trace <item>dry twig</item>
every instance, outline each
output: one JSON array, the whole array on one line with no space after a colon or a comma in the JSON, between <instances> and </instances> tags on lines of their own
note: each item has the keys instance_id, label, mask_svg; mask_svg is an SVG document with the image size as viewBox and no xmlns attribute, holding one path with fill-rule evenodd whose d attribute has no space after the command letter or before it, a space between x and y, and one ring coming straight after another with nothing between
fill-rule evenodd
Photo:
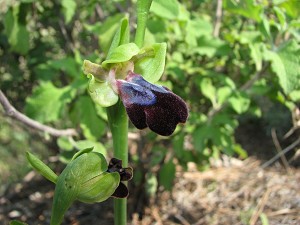
<instances>
[{"instance_id":1,"label":"dry twig","mask_svg":"<svg viewBox=\"0 0 300 225\"><path fill-rule=\"evenodd\" d=\"M271 134L272 136L273 142L278 153L279 155L281 151L282 153L282 149L277 137L276 131L273 127L271 130ZM289 173L289 171L290 170L288 162L284 154L281 154L280 157L285 168Z\"/></svg>"},{"instance_id":2,"label":"dry twig","mask_svg":"<svg viewBox=\"0 0 300 225\"><path fill-rule=\"evenodd\" d=\"M28 117L15 109L10 103L7 98L1 90L0 91L0 102L4 109L6 115L13 118L34 129L48 133L53 136L57 137L62 136L75 136L78 134L77 133L75 129L71 129L59 130L46 125L40 123Z\"/></svg>"},{"instance_id":3,"label":"dry twig","mask_svg":"<svg viewBox=\"0 0 300 225\"><path fill-rule=\"evenodd\" d=\"M222 9L222 0L218 0L217 2L216 15L216 19L214 28L213 32L213 36L216 37L220 36L219 35L219 33L221 25Z\"/></svg>"}]
</instances>

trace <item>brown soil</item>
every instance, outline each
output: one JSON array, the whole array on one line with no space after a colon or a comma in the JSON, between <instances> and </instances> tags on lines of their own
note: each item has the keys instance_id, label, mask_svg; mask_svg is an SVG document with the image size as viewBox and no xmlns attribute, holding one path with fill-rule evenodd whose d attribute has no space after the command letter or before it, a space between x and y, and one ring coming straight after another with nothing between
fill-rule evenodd
<instances>
[{"instance_id":1,"label":"brown soil","mask_svg":"<svg viewBox=\"0 0 300 225\"><path fill-rule=\"evenodd\" d=\"M129 224L139 225L162 224L205 225L203 224L216 225L248 224L253 225L262 224L262 219L266 217L270 225L300 225L300 169L291 168L287 170L276 164L272 167L262 170L260 166L260 161L250 158L244 161L234 159L225 158L215 164L214 168L204 172L194 171L194 165L190 164L188 172L177 171L175 184L172 193L160 190L156 197L151 199L149 204L141 206L140 213L132 212L129 216ZM6 191L5 195L0 198L0 224L9 224L9 220L16 219L24 221L31 225L49 224L54 185L32 172L26 176L23 182L13 186ZM108 225L113 224L113 216L112 199L102 203L89 205L77 202L66 212L64 224L82 225L89 224L97 224ZM129 202L133 205L137 204L135 199L129 198ZM131 191L133 197L135 190Z\"/></svg>"}]
</instances>

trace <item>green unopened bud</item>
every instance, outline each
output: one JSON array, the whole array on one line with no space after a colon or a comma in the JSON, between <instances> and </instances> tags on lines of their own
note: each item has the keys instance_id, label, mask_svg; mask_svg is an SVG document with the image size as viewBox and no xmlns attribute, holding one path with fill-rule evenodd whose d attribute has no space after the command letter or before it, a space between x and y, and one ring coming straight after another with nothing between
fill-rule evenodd
<instances>
[{"instance_id":1,"label":"green unopened bud","mask_svg":"<svg viewBox=\"0 0 300 225\"><path fill-rule=\"evenodd\" d=\"M63 216L67 209L69 208L73 201L78 200L89 203L102 202L111 196L117 188L120 182L120 176L117 172L109 173L107 172L108 168L107 162L102 154L94 152L87 152L89 153L78 154L68 165L57 179L52 210L51 225L58 225L62 222Z\"/></svg>"},{"instance_id":2,"label":"green unopened bud","mask_svg":"<svg viewBox=\"0 0 300 225\"><path fill-rule=\"evenodd\" d=\"M29 152L26 152L26 155L27 159L33 168L37 170L40 174L50 181L54 183L56 183L58 176L45 164L39 159L35 156Z\"/></svg>"}]
</instances>

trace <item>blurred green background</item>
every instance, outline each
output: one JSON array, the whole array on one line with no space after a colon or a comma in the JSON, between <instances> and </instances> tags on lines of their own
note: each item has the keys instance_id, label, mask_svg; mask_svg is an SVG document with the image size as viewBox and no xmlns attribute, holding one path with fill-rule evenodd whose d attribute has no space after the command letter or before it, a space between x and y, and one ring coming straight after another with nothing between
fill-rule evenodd
<instances>
[{"instance_id":1,"label":"blurred green background","mask_svg":"<svg viewBox=\"0 0 300 225\"><path fill-rule=\"evenodd\" d=\"M243 1L231 0L216 1L202 0L185 1L169 0L154 0L149 18L145 40L146 45L157 42L166 42L168 46L165 72L160 82L185 100L189 106L190 116L186 124L178 127L175 133L169 138L163 138L147 130L139 131L130 124L130 162L136 171L134 179L135 185L145 181L148 194L154 194L160 185L167 190L171 190L176 165L186 169L189 162L194 162L199 170L208 169L210 158L218 158L223 154L244 159L250 154L261 154L272 141L270 134L271 128L276 128L280 141L293 125L292 114L297 108L300 96L299 82L300 70L300 18L300 2L295 0L247 0ZM112 38L122 18L129 15L132 38L135 30L135 1L73 0L52 1L48 0L1 0L0 5L0 88L15 108L33 119L58 129L76 128L80 136L55 138L45 133L35 131L27 128L19 122L5 116L3 108L0 107L0 175L1 193L12 182L20 180L31 169L25 159L25 151L32 151L45 160L52 156L66 163L78 149L94 146L108 157L112 156L112 145L107 123L105 109L94 104L86 91L88 81L81 69L83 60L88 59L99 64L104 60ZM290 137L293 141L294 134Z\"/></svg>"}]
</instances>

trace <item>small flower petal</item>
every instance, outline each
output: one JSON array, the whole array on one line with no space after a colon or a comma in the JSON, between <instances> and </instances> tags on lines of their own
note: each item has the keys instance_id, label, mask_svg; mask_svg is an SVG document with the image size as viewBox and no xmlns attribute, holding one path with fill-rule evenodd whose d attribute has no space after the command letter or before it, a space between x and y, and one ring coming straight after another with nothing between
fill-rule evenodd
<instances>
[{"instance_id":1,"label":"small flower petal","mask_svg":"<svg viewBox=\"0 0 300 225\"><path fill-rule=\"evenodd\" d=\"M143 129L148 126L150 129L158 134L165 136L171 135L175 130L178 123L185 123L188 116L188 110L185 102L178 96L165 87L159 85L155 85L148 82L141 76L132 72L129 72L126 78L127 81L118 80L117 84L119 93L128 115L132 123L139 129Z\"/></svg>"},{"instance_id":2,"label":"small flower petal","mask_svg":"<svg viewBox=\"0 0 300 225\"><path fill-rule=\"evenodd\" d=\"M155 95L149 90L139 85L121 80L117 80L117 86L124 105L126 106L124 107L128 107L133 104L142 105L153 105L156 101Z\"/></svg>"},{"instance_id":3,"label":"small flower petal","mask_svg":"<svg viewBox=\"0 0 300 225\"><path fill-rule=\"evenodd\" d=\"M145 108L146 118L146 123L152 131L164 136L168 136L173 133L178 123L185 123L187 119L188 115L188 110L186 105L184 101L180 97L169 91L167 94L160 93L156 92L157 103L151 107Z\"/></svg>"}]
</instances>

